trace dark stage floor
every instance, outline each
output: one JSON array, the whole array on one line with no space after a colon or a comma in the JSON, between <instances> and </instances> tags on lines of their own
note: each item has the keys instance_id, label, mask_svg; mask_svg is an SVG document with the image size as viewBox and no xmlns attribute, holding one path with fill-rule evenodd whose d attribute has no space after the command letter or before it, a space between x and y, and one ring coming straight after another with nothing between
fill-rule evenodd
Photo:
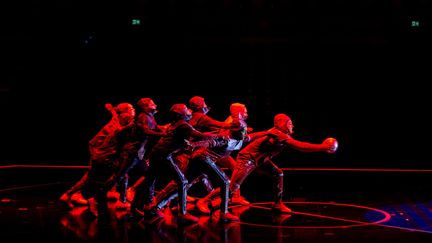
<instances>
[{"instance_id":1,"label":"dark stage floor","mask_svg":"<svg viewBox=\"0 0 432 243\"><path fill-rule=\"evenodd\" d=\"M270 184L265 177L253 176L242 187L242 194L252 202L252 206L241 206L230 207L233 213L240 216L241 223L218 224L214 216L199 216L199 223L185 226L177 224L175 213L170 210L165 210L165 218L154 222L149 222L144 219L131 219L126 212L114 210L114 202L109 202L109 214L96 219L89 214L86 205L69 210L58 202L58 198L84 171L80 169L12 168L0 169L0 177L7 179L0 189L0 229L2 242L168 242L354 242L432 242L432 204L431 185L427 185L431 172L374 171L292 170L285 170L286 203L293 211L293 215L276 215L269 210L271 194L269 189L257 187L258 180L265 187Z\"/></svg>"}]
</instances>

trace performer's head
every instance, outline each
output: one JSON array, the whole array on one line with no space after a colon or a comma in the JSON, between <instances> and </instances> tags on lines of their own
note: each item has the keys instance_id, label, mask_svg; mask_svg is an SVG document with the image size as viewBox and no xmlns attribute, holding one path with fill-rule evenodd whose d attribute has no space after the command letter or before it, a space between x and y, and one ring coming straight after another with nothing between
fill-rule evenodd
<instances>
[{"instance_id":1,"label":"performer's head","mask_svg":"<svg viewBox=\"0 0 432 243\"><path fill-rule=\"evenodd\" d=\"M191 119L192 115L192 113L190 109L184 104L178 103L180 104L174 104L171 108L169 112L172 120L174 121L181 120L189 121Z\"/></svg>"},{"instance_id":2,"label":"performer's head","mask_svg":"<svg viewBox=\"0 0 432 243\"><path fill-rule=\"evenodd\" d=\"M245 105L240 103L232 103L230 107L230 115L234 118L238 118L242 120L246 120L248 117L247 109Z\"/></svg>"},{"instance_id":3,"label":"performer's head","mask_svg":"<svg viewBox=\"0 0 432 243\"><path fill-rule=\"evenodd\" d=\"M130 124L133 120L135 116L135 110L133 106L129 103L119 103L114 109L118 116L120 124L124 126Z\"/></svg>"},{"instance_id":4,"label":"performer's head","mask_svg":"<svg viewBox=\"0 0 432 243\"><path fill-rule=\"evenodd\" d=\"M247 133L247 126L246 122L241 119L237 118L233 118L232 122L231 120L229 131L230 129L230 135L233 139L242 140L244 139Z\"/></svg>"},{"instance_id":5,"label":"performer's head","mask_svg":"<svg viewBox=\"0 0 432 243\"><path fill-rule=\"evenodd\" d=\"M288 115L281 113L274 116L274 126L279 130L287 134L293 134L293 129L294 127L292 121Z\"/></svg>"},{"instance_id":6,"label":"performer's head","mask_svg":"<svg viewBox=\"0 0 432 243\"><path fill-rule=\"evenodd\" d=\"M208 113L210 109L206 104L204 98L199 96L194 96L189 100L189 104L192 111L195 112L201 112L205 114L207 114Z\"/></svg>"},{"instance_id":7,"label":"performer's head","mask_svg":"<svg viewBox=\"0 0 432 243\"><path fill-rule=\"evenodd\" d=\"M141 98L137 103L140 108L145 112L149 114L154 115L157 111L157 106L151 98Z\"/></svg>"}]
</instances>

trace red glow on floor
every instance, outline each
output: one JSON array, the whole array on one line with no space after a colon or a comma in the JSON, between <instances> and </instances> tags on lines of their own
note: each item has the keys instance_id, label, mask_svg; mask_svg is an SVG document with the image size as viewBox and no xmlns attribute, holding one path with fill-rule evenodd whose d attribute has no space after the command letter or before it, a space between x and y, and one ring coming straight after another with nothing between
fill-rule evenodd
<instances>
[{"instance_id":1,"label":"red glow on floor","mask_svg":"<svg viewBox=\"0 0 432 243\"><path fill-rule=\"evenodd\" d=\"M294 211L292 213L294 216L295 214L299 215L322 218L351 223L347 225L327 226L315 225L317 226L297 226L269 225L249 223L241 221L241 224L243 224L260 227L285 228L311 228L316 229L323 228L327 229L332 228L347 228L363 226L372 225L378 225L388 221L392 218L390 214L382 210L374 208L358 205L350 204L346 204L331 202L283 202L286 204L299 204L322 205L328 205L344 207L360 208L360 209L378 212L383 215L383 218L374 222L367 222L337 217L328 216L319 214L314 214L302 212ZM261 202L257 203L252 203L251 207L267 210L271 210L270 207L258 206L265 204L272 204L272 202Z\"/></svg>"}]
</instances>

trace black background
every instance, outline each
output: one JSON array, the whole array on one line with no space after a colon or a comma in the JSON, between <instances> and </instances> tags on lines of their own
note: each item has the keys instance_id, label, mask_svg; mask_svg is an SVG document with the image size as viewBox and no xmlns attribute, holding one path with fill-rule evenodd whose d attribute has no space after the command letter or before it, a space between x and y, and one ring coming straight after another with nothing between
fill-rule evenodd
<instances>
[{"instance_id":1,"label":"black background","mask_svg":"<svg viewBox=\"0 0 432 243\"><path fill-rule=\"evenodd\" d=\"M286 152L276 159L282 167L328 167L431 168L428 158L429 116L430 46L430 16L431 4L426 1L309 1L249 1L231 2L232 6L200 1L67 1L18 1L2 3L2 69L0 79L0 103L2 112L0 125L1 163L87 165L87 142L110 118L104 107L104 103L135 102L142 97L152 97L160 109L156 117L159 123L165 123L167 110L173 103L186 103L194 94L205 97L208 105L214 109L208 114L222 121L228 116L229 105L233 102L246 103L250 114L248 122L255 130L270 129L274 114L282 112L292 117L295 128L295 137L300 140L319 143L327 137L336 137L341 147L336 154L308 154L292 151ZM139 26L131 26L131 20L137 18L142 22ZM412 27L412 21L419 21L420 27Z\"/></svg>"}]
</instances>

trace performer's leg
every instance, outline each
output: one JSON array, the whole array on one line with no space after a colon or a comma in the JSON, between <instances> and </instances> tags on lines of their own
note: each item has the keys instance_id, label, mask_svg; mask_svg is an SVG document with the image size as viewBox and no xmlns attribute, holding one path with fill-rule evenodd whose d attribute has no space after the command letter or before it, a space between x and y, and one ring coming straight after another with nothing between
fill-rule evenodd
<instances>
[{"instance_id":1,"label":"performer's leg","mask_svg":"<svg viewBox=\"0 0 432 243\"><path fill-rule=\"evenodd\" d=\"M184 175L171 156L167 156L169 157L167 158L169 162L168 164L170 168L174 174L176 182L177 182L179 199L179 211L178 220L182 223L193 223L198 222L198 218L187 213L186 209L187 205L187 193L188 181Z\"/></svg>"},{"instance_id":2,"label":"performer's leg","mask_svg":"<svg viewBox=\"0 0 432 243\"><path fill-rule=\"evenodd\" d=\"M136 186L135 193L131 206L131 212L137 214L135 215L144 216L144 208L148 208L152 206L154 194L156 177L156 170L159 168L153 168L151 165L147 174L142 183L140 183Z\"/></svg>"},{"instance_id":3,"label":"performer's leg","mask_svg":"<svg viewBox=\"0 0 432 243\"><path fill-rule=\"evenodd\" d=\"M229 189L230 181L226 175L208 156L203 156L201 162L205 163L210 170L216 174L216 178L218 178L222 184L221 190L220 216L219 220L223 222L239 221L239 218L228 211L228 207Z\"/></svg>"},{"instance_id":4,"label":"performer's leg","mask_svg":"<svg viewBox=\"0 0 432 243\"><path fill-rule=\"evenodd\" d=\"M243 157L239 156L237 162L237 167L234 171L231 177L230 192L232 194L234 194L240 189L241 185L250 173L256 169L256 165L254 161L249 159L248 157Z\"/></svg>"},{"instance_id":5,"label":"performer's leg","mask_svg":"<svg viewBox=\"0 0 432 243\"><path fill-rule=\"evenodd\" d=\"M66 203L70 206L72 207L74 205L71 203L74 203L82 205L88 205L88 200L84 198L81 192L82 189L88 180L88 172L86 172L80 179L77 183L76 183L69 189L60 197L60 200Z\"/></svg>"},{"instance_id":6,"label":"performer's leg","mask_svg":"<svg viewBox=\"0 0 432 243\"><path fill-rule=\"evenodd\" d=\"M275 203L274 201L273 209L275 212L282 213L291 213L291 209L290 209L284 205L282 201L283 195L283 171L274 164L271 160L267 159L260 168L260 170L265 171L273 180L273 190L275 198Z\"/></svg>"},{"instance_id":7,"label":"performer's leg","mask_svg":"<svg viewBox=\"0 0 432 243\"><path fill-rule=\"evenodd\" d=\"M245 179L256 167L254 162L246 159L242 160L239 160L239 162L231 177L229 188L229 191L230 195L234 194L238 190L239 190L241 185ZM217 188L210 193L205 197L199 200L198 199L197 206L198 208L201 212L206 213L211 212L208 208L208 203L215 199L219 197L221 197L221 189Z\"/></svg>"},{"instance_id":8,"label":"performer's leg","mask_svg":"<svg viewBox=\"0 0 432 243\"><path fill-rule=\"evenodd\" d=\"M250 202L246 200L242 195L241 197L240 189L240 188L234 192L231 196L230 204L235 205L241 205L245 206L250 205ZM233 173L237 166L237 162L230 156L226 157L225 157L217 162L217 163L222 165L222 166L226 167Z\"/></svg>"}]
</instances>

